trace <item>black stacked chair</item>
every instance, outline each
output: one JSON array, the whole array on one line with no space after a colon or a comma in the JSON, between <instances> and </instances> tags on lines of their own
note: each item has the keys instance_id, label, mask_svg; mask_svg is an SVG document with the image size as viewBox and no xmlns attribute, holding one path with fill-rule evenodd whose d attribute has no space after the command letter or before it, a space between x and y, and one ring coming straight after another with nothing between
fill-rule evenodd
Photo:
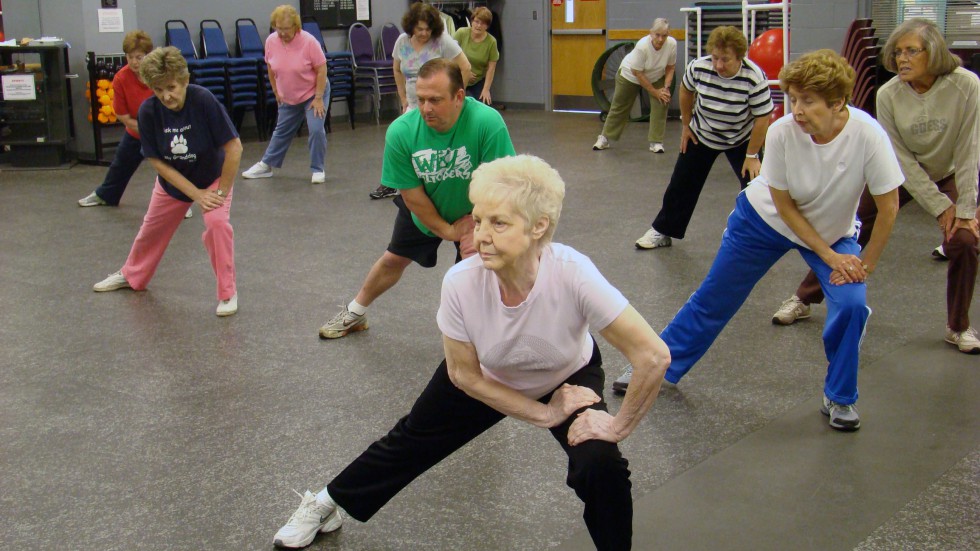
<instances>
[{"instance_id":1,"label":"black stacked chair","mask_svg":"<svg viewBox=\"0 0 980 551\"><path fill-rule=\"evenodd\" d=\"M254 58L238 57L231 57L221 25L217 20L205 19L200 22L200 33L201 49L205 59L220 59L225 61L226 106L236 127L240 129L245 112L251 110L255 116L258 124L259 88L260 83L257 62Z\"/></svg>"},{"instance_id":2,"label":"black stacked chair","mask_svg":"<svg viewBox=\"0 0 980 551\"><path fill-rule=\"evenodd\" d=\"M183 56L187 61L191 82L208 89L222 104L226 105L227 94L225 80L225 61L220 59L200 59L191 37L189 29L183 20L168 20L165 24L166 45L178 48Z\"/></svg>"},{"instance_id":3,"label":"black stacked chair","mask_svg":"<svg viewBox=\"0 0 980 551\"><path fill-rule=\"evenodd\" d=\"M265 142L275 125L277 116L276 98L267 75L267 68L264 56L264 43L261 38L255 22L249 18L241 18L235 21L236 29L237 48L238 57L255 59L257 64L257 74L260 82L258 88L258 102L259 110L257 115L260 140Z\"/></svg>"}]
</instances>

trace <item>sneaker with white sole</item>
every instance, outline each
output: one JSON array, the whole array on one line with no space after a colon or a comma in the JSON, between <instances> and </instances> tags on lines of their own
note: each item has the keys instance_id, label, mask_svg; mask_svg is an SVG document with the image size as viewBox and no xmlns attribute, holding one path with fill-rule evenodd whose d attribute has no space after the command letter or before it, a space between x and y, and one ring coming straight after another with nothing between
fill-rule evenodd
<instances>
[{"instance_id":1,"label":"sneaker with white sole","mask_svg":"<svg viewBox=\"0 0 980 551\"><path fill-rule=\"evenodd\" d=\"M216 315L220 317L230 316L237 313L238 305L237 293L229 299L219 301L216 311Z\"/></svg>"},{"instance_id":2,"label":"sneaker with white sole","mask_svg":"<svg viewBox=\"0 0 980 551\"><path fill-rule=\"evenodd\" d=\"M947 261L948 259L945 253L943 245L941 244L932 251L932 257L937 260L942 261Z\"/></svg>"},{"instance_id":3,"label":"sneaker with white sole","mask_svg":"<svg viewBox=\"0 0 980 551\"><path fill-rule=\"evenodd\" d=\"M345 306L342 311L337 314L333 318L320 328L319 334L322 339L334 339L343 337L350 333L365 330L369 328L366 314L360 315L353 313Z\"/></svg>"},{"instance_id":4,"label":"sneaker with white sole","mask_svg":"<svg viewBox=\"0 0 980 551\"><path fill-rule=\"evenodd\" d=\"M334 503L324 504L318 503L315 495L306 490L305 496L297 493L302 499L300 506L292 515L284 526L279 529L275 535L273 541L274 546L282 548L301 548L311 544L318 532L326 533L338 530L342 526L343 518L339 508Z\"/></svg>"},{"instance_id":5,"label":"sneaker with white sole","mask_svg":"<svg viewBox=\"0 0 980 551\"><path fill-rule=\"evenodd\" d=\"M273 176L273 172L271 167L262 161L260 161L241 174L243 178L248 179L269 178Z\"/></svg>"},{"instance_id":6,"label":"sneaker with white sole","mask_svg":"<svg viewBox=\"0 0 980 551\"><path fill-rule=\"evenodd\" d=\"M325 173L321 171L312 173L311 182L313 184L321 184L325 182Z\"/></svg>"},{"instance_id":7,"label":"sneaker with white sole","mask_svg":"<svg viewBox=\"0 0 980 551\"><path fill-rule=\"evenodd\" d=\"M772 320L772 324L787 326L792 324L797 320L809 318L811 315L811 309L810 305L803 303L799 297L795 295L784 301L780 307L773 315Z\"/></svg>"},{"instance_id":8,"label":"sneaker with white sole","mask_svg":"<svg viewBox=\"0 0 980 551\"><path fill-rule=\"evenodd\" d=\"M185 219L189 219L193 217L193 212L192 207L189 207L184 216Z\"/></svg>"},{"instance_id":9,"label":"sneaker with white sole","mask_svg":"<svg viewBox=\"0 0 980 551\"><path fill-rule=\"evenodd\" d=\"M626 368L619 378L618 378L613 382L612 387L613 392L617 394L625 394L631 381L632 371L633 373L632 364L626 366Z\"/></svg>"},{"instance_id":10,"label":"sneaker with white sole","mask_svg":"<svg viewBox=\"0 0 980 551\"><path fill-rule=\"evenodd\" d=\"M608 140L605 136L600 134L597 139L596 143L592 147L592 149L597 151L600 150L604 150L609 148L610 144Z\"/></svg>"},{"instance_id":11,"label":"sneaker with white sole","mask_svg":"<svg viewBox=\"0 0 980 551\"><path fill-rule=\"evenodd\" d=\"M980 354L980 341L974 328L970 327L963 331L957 332L951 330L947 325L946 332L945 341L956 346L960 352L973 355Z\"/></svg>"},{"instance_id":12,"label":"sneaker with white sole","mask_svg":"<svg viewBox=\"0 0 980 551\"><path fill-rule=\"evenodd\" d=\"M846 405L835 403L825 396L823 396L823 403L820 409L821 413L829 417L829 424L831 428L843 431L854 431L859 429L861 425L859 416L854 404Z\"/></svg>"},{"instance_id":13,"label":"sneaker with white sole","mask_svg":"<svg viewBox=\"0 0 980 551\"><path fill-rule=\"evenodd\" d=\"M641 249L653 249L663 247L669 247L672 245L672 241L671 237L661 234L654 229L650 227L642 237L638 239L635 243L636 248Z\"/></svg>"},{"instance_id":14,"label":"sneaker with white sole","mask_svg":"<svg viewBox=\"0 0 980 551\"><path fill-rule=\"evenodd\" d=\"M651 152L658 153L664 153L664 148L662 143L656 142L650 142L649 149Z\"/></svg>"},{"instance_id":15,"label":"sneaker with white sole","mask_svg":"<svg viewBox=\"0 0 980 551\"><path fill-rule=\"evenodd\" d=\"M126 279L121 273L121 271L114 272L116 273L109 274L107 278L97 283L93 286L93 290L97 292L106 292L126 288L131 288L131 286Z\"/></svg>"},{"instance_id":16,"label":"sneaker with white sole","mask_svg":"<svg viewBox=\"0 0 980 551\"><path fill-rule=\"evenodd\" d=\"M380 185L375 190L369 193L369 197L372 199L381 199L398 195L398 190L384 185Z\"/></svg>"},{"instance_id":17,"label":"sneaker with white sole","mask_svg":"<svg viewBox=\"0 0 980 551\"><path fill-rule=\"evenodd\" d=\"M107 202L102 199L94 191L83 198L78 200L77 202L80 207L107 206Z\"/></svg>"}]
</instances>

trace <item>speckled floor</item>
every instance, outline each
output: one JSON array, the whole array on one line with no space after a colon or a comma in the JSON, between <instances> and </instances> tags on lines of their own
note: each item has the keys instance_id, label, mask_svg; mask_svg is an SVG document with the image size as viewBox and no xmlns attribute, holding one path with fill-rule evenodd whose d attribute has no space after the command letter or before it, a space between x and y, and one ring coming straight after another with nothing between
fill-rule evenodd
<instances>
[{"instance_id":1,"label":"speckled floor","mask_svg":"<svg viewBox=\"0 0 980 551\"><path fill-rule=\"evenodd\" d=\"M330 136L326 185L310 185L303 140L295 143L276 179L237 182L232 206L241 310L229 319L215 317L214 278L200 240L201 216L183 223L147 292L92 293L91 286L122 264L144 214L153 179L149 165L142 166L119 208L78 208L74 202L98 185L106 169L81 164L67 171L10 171L0 164L0 549L270 549L272 535L299 503L292 490L317 490L407 410L443 356L435 319L441 276L453 260L447 245L436 269L410 268L401 283L373 305L370 330L336 341L320 341L316 329L350 299L387 243L395 210L388 200L370 202L366 194L378 184L384 127L364 122L353 131L340 122ZM826 309L816 307L813 318L790 328L770 325L770 315L793 291L806 266L793 252L764 279L706 357L678 387L664 390L648 416L623 445L633 472L635 549L980 549L980 358L964 356L943 343L945 266L928 256L938 240L933 221L914 204L903 209L889 247L868 291L873 314L863 349L860 407L864 428L853 435L832 431L817 410L825 368L820 335ZM725 163L717 162L687 238L670 249L640 252L632 247L657 210L676 154L679 121L668 123L667 155L647 152L644 124L632 124L610 151L589 150L601 126L595 115L504 111L517 150L543 156L565 176L569 191L556 239L586 253L659 331L705 276L738 186ZM508 419L417 481L366 524L350 521L338 533L319 537L310 549L578 550L590 548L577 498L564 484L564 456L547 433ZM626 361L603 341L608 383L617 376ZM265 146L247 134L243 169L259 158ZM607 392L613 410L621 400Z\"/></svg>"}]
</instances>

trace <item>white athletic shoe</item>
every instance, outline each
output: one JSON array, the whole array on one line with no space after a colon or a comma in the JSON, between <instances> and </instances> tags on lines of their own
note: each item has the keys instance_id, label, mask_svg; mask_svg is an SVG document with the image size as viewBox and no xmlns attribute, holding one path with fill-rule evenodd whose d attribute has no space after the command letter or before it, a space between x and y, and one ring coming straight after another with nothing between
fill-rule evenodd
<instances>
[{"instance_id":1,"label":"white athletic shoe","mask_svg":"<svg viewBox=\"0 0 980 551\"><path fill-rule=\"evenodd\" d=\"M230 316L236 313L238 308L238 304L237 293L227 300L220 300L216 310L216 315L220 317Z\"/></svg>"},{"instance_id":2,"label":"white athletic shoe","mask_svg":"<svg viewBox=\"0 0 980 551\"><path fill-rule=\"evenodd\" d=\"M118 271L112 274L109 274L107 278L97 283L93 286L93 290L97 292L106 292L126 288L131 288L131 286L121 273L121 271Z\"/></svg>"},{"instance_id":3,"label":"white athletic shoe","mask_svg":"<svg viewBox=\"0 0 980 551\"><path fill-rule=\"evenodd\" d=\"M609 148L610 144L608 140L605 136L600 134L592 148L594 150L604 150Z\"/></svg>"},{"instance_id":4,"label":"white athletic shoe","mask_svg":"<svg viewBox=\"0 0 980 551\"><path fill-rule=\"evenodd\" d=\"M270 166L261 161L260 161L241 174L243 178L248 179L269 178L273 176L273 172Z\"/></svg>"},{"instance_id":5,"label":"white athletic shoe","mask_svg":"<svg viewBox=\"0 0 980 551\"><path fill-rule=\"evenodd\" d=\"M313 184L321 184L325 182L325 173L321 171L312 173L311 182Z\"/></svg>"},{"instance_id":6,"label":"white athletic shoe","mask_svg":"<svg viewBox=\"0 0 980 551\"><path fill-rule=\"evenodd\" d=\"M671 237L661 234L651 227L644 235L635 242L636 249L653 249L663 247L669 247L672 245L672 241Z\"/></svg>"},{"instance_id":7,"label":"white athletic shoe","mask_svg":"<svg viewBox=\"0 0 980 551\"><path fill-rule=\"evenodd\" d=\"M108 204L102 199L93 191L93 192L78 201L78 205L82 207L103 206Z\"/></svg>"},{"instance_id":8,"label":"white athletic shoe","mask_svg":"<svg viewBox=\"0 0 980 551\"><path fill-rule=\"evenodd\" d=\"M650 151L656 153L664 153L664 148L662 143L656 142L651 142L649 148Z\"/></svg>"},{"instance_id":9,"label":"white athletic shoe","mask_svg":"<svg viewBox=\"0 0 980 551\"><path fill-rule=\"evenodd\" d=\"M811 316L811 306L803 303L796 294L783 302L779 309L775 312L772 318L772 324L789 326L799 319L805 319Z\"/></svg>"},{"instance_id":10,"label":"white athletic shoe","mask_svg":"<svg viewBox=\"0 0 980 551\"><path fill-rule=\"evenodd\" d=\"M184 216L185 219L188 219L193 217L193 212L192 207L189 207Z\"/></svg>"},{"instance_id":11,"label":"white athletic shoe","mask_svg":"<svg viewBox=\"0 0 980 551\"><path fill-rule=\"evenodd\" d=\"M333 503L322 505L317 502L315 495L306 490L305 495L301 495L302 500L300 505L287 522L274 536L273 544L277 547L286 548L301 548L310 544L318 532L326 533L334 531L342 527L343 517L339 508Z\"/></svg>"}]
</instances>

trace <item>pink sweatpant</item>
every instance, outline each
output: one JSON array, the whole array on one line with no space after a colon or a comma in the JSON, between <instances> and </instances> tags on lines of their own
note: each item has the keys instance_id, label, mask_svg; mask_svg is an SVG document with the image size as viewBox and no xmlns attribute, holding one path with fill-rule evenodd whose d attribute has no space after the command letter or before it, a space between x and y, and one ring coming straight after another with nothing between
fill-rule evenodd
<instances>
[{"instance_id":1,"label":"pink sweatpant","mask_svg":"<svg viewBox=\"0 0 980 551\"><path fill-rule=\"evenodd\" d=\"M157 180L155 184L147 212L129 255L122 269L122 274L134 290L144 290L152 278L165 251L191 204L169 196ZM237 293L234 257L234 232L229 220L233 192L230 192L221 207L203 214L205 230L201 238L208 252L217 281L217 300L228 300ZM208 189L215 189L218 184L217 179Z\"/></svg>"}]
</instances>

